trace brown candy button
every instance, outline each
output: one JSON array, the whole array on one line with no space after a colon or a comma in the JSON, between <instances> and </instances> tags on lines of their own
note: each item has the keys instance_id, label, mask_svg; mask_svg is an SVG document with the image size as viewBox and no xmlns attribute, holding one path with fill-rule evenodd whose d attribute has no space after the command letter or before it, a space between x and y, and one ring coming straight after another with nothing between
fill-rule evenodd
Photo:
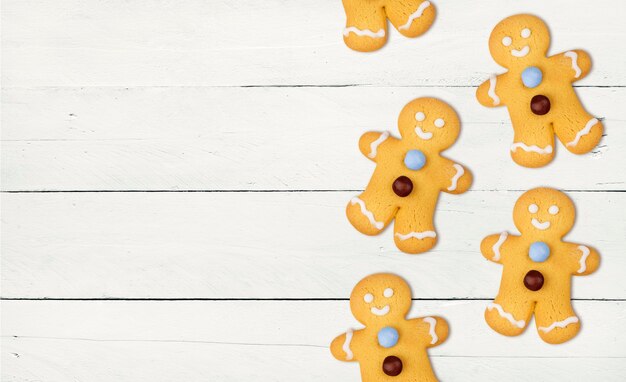
<instances>
[{"instance_id":1,"label":"brown candy button","mask_svg":"<svg viewBox=\"0 0 626 382\"><path fill-rule=\"evenodd\" d=\"M406 197L412 192L413 188L413 183L408 177L404 176L399 176L393 183L392 187L395 194L401 197Z\"/></svg>"},{"instance_id":2,"label":"brown candy button","mask_svg":"<svg viewBox=\"0 0 626 382\"><path fill-rule=\"evenodd\" d=\"M531 100L530 108L533 113L537 115L543 115L547 114L550 110L551 106L550 101L546 96L542 95L535 95Z\"/></svg>"},{"instance_id":3,"label":"brown candy button","mask_svg":"<svg viewBox=\"0 0 626 382\"><path fill-rule=\"evenodd\" d=\"M401 372L403 367L402 362L398 357L394 356L387 356L383 362L383 371L386 375L393 376L398 376Z\"/></svg>"},{"instance_id":4,"label":"brown candy button","mask_svg":"<svg viewBox=\"0 0 626 382\"><path fill-rule=\"evenodd\" d=\"M537 291L541 289L544 283L544 278L540 271L532 270L525 275L524 280L524 284L526 288L532 291Z\"/></svg>"}]
</instances>

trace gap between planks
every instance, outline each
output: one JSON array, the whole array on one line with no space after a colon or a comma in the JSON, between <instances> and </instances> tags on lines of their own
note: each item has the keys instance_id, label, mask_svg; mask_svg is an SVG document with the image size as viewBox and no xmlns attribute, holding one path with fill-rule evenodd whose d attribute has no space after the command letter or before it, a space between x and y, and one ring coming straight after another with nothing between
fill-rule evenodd
<instances>
[{"instance_id":1,"label":"gap between planks","mask_svg":"<svg viewBox=\"0 0 626 382\"><path fill-rule=\"evenodd\" d=\"M172 301L300 301L304 302L309 301L349 301L349 298L327 298L323 297L317 298L230 298L226 297L222 298L182 297L178 298L161 298L157 297L147 298L121 297L81 298L66 298L46 297L40 298L18 297L1 297L0 301L142 301L149 302ZM481 297L471 298L465 298L449 297L447 298L412 298L412 301L491 301L495 298L485 298ZM621 302L626 300L621 298L572 298L571 301L586 301L609 302Z\"/></svg>"},{"instance_id":2,"label":"gap between planks","mask_svg":"<svg viewBox=\"0 0 626 382\"><path fill-rule=\"evenodd\" d=\"M319 193L326 192L331 193L335 192L339 193L346 192L363 192L363 189L340 189L336 190L324 189L296 189L274 190L212 190L188 189L186 190L6 190L0 191L0 194L4 193L8 194L61 193ZM564 192L579 193L619 193L626 192L626 189L593 190L577 189L560 189ZM525 189L472 189L467 192L523 192L528 191Z\"/></svg>"}]
</instances>

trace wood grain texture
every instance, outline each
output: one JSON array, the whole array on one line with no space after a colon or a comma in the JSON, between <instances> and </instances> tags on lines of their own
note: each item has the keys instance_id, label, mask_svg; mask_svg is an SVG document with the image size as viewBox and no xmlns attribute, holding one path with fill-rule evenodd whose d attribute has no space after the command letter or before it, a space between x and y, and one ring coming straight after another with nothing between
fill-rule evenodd
<instances>
[{"instance_id":1,"label":"wood grain texture","mask_svg":"<svg viewBox=\"0 0 626 382\"><path fill-rule=\"evenodd\" d=\"M623 106L626 88L582 88L578 90L588 109L605 118L606 137L591 154L575 156L558 143L556 160L541 170L523 168L512 162L509 150L514 135L506 109L484 109L474 98L475 88L348 87L344 88L192 88L7 89L2 93L6 109L3 115L2 170L4 190L363 190L374 167L358 150L358 138L367 130L389 130L397 136L397 119L402 106L421 95L439 97L454 106L463 121L461 138L445 155L466 165L475 173L474 190L522 190L529 187L529 181L576 190L626 190L626 173L615 166L626 159L626 111Z\"/></svg>"},{"instance_id":2,"label":"wood grain texture","mask_svg":"<svg viewBox=\"0 0 626 382\"><path fill-rule=\"evenodd\" d=\"M344 45L341 33L345 25L345 16L340 2L333 0L270 1L191 0L183 2L159 0L88 2L77 0L48 1L42 0L10 0L3 2L3 77L5 86L215 86L312 84L317 85L359 84L370 85L422 85L455 86L479 85L492 72L501 70L488 54L488 38L492 29L502 18L516 13L531 12L543 17L553 32L552 52L557 53L577 48L588 50L596 64L592 74L579 83L585 85L626 85L626 73L622 70L626 54L621 48L624 29L622 0L603 1L601 6L574 5L569 0L533 1L504 0L442 1L437 3L438 17L430 31L419 39L404 38L391 27L389 41L383 49L371 54L357 54Z\"/></svg>"},{"instance_id":3,"label":"wood grain texture","mask_svg":"<svg viewBox=\"0 0 626 382\"><path fill-rule=\"evenodd\" d=\"M444 381L626 381L626 342L621 334L626 316L625 249L626 73L623 69L626 2L618 0L589 4L564 0L436 0L439 16L431 31L419 39L406 39L391 29L388 46L373 54L358 54L345 47L340 34L346 20L338 0L187 0L135 0L83 1L3 0L2 21L1 252L2 298L34 300L1 302L2 381L95 382L359 380L358 367L333 360L327 347L332 338L355 323L344 300L356 282L367 274L390 270L408 280L417 300L411 315L441 314L451 322L451 339L430 353L438 376ZM461 196L442 195L435 221L442 240L431 253L414 257L397 252L389 231L378 237L364 237L349 225L343 211L349 198L366 185L374 167L357 151L358 137L367 130L395 130L397 114L408 101L419 96L438 96L453 105L462 117L463 134L447 155L467 165L476 176L473 190ZM597 274L573 279L574 307L584 326L573 341L555 347L542 342L533 327L519 338L506 338L491 331L483 320L483 310L498 288L502 267L485 261L479 252L480 239L489 234L512 229L512 205L524 189L543 185L568 189L578 208L578 221L569 239L597 247L603 259ZM474 98L475 87L499 69L488 53L487 40L493 26L505 16L528 11L543 17L553 32L552 54L580 47L592 55L594 68L589 76L575 85L584 105L595 116L604 118L606 134L599 147L586 156L575 156L558 146L556 161L542 170L522 169L511 161L508 150L513 135L506 109L483 109ZM256 298L301 299L294 301L249 301ZM86 301L49 301L45 298L78 298ZM158 299L210 299L198 301L154 301Z\"/></svg>"},{"instance_id":4,"label":"wood grain texture","mask_svg":"<svg viewBox=\"0 0 626 382\"><path fill-rule=\"evenodd\" d=\"M346 220L344 208L354 193L350 192L272 193L101 193L3 194L3 297L57 297L84 298L117 297L164 298L181 297L225 298L346 298L357 281L368 274L383 271L395 272L406 278L413 288L416 298L493 298L497 291L502 267L485 260L478 250L484 236L506 230L513 232L512 209L521 192L470 192L460 196L442 195L435 221L441 240L433 251L422 255L405 255L394 247L391 230L373 238L360 234ZM567 239L594 246L602 256L601 268L593 275L574 278L574 297L579 298L626 298L626 285L622 282L626 259L623 255L626 231L623 213L626 207L626 193L569 193L577 206L579 220Z\"/></svg>"},{"instance_id":5,"label":"wood grain texture","mask_svg":"<svg viewBox=\"0 0 626 382\"><path fill-rule=\"evenodd\" d=\"M4 303L2 333L4 342L2 350L3 381L47 380L51 382L73 380L100 381L169 381L173 380L212 381L284 380L315 381L330 377L334 380L358 381L358 366L334 360L327 349L331 339L349 327L359 327L350 314L348 301L144 302L124 302L13 301ZM493 332L483 321L482 313L486 305L485 301L459 302L415 302L410 316L441 314L449 321L452 335L446 342L430 351L434 367L441 380L512 380L621 381L626 375L626 341L621 334L621 323L625 319L624 302L576 302L575 308L584 321L581 333L570 342L557 346L542 343L532 326L519 338L507 338Z\"/></svg>"}]
</instances>

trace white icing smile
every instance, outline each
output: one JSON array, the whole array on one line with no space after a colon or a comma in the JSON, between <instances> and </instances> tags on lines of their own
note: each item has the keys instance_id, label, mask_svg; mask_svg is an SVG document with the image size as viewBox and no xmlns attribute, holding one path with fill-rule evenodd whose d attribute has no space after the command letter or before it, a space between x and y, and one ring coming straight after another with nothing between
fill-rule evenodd
<instances>
[{"instance_id":1,"label":"white icing smile","mask_svg":"<svg viewBox=\"0 0 626 382\"><path fill-rule=\"evenodd\" d=\"M540 230L545 230L549 228L550 226L550 222L548 221L542 222L539 220L535 218L532 218L531 222L534 227Z\"/></svg>"},{"instance_id":2,"label":"white icing smile","mask_svg":"<svg viewBox=\"0 0 626 382\"><path fill-rule=\"evenodd\" d=\"M375 307L371 307L371 313L377 316L383 316L389 313L390 309L389 305L385 305L383 308L379 309Z\"/></svg>"},{"instance_id":3,"label":"white icing smile","mask_svg":"<svg viewBox=\"0 0 626 382\"><path fill-rule=\"evenodd\" d=\"M422 130L419 126L416 126L415 131L416 135L421 139L423 140L427 140L431 139L433 135L432 132L426 132Z\"/></svg>"},{"instance_id":4,"label":"white icing smile","mask_svg":"<svg viewBox=\"0 0 626 382\"><path fill-rule=\"evenodd\" d=\"M511 50L511 54L515 57L521 58L522 57L526 56L530 51L530 49L528 45L527 45L522 48L518 50L515 49Z\"/></svg>"}]
</instances>

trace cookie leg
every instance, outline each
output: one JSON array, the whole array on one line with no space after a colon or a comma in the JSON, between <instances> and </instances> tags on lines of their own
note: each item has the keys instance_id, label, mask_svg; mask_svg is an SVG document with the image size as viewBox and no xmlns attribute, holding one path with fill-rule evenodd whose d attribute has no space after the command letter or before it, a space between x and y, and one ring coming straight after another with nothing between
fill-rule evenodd
<instances>
[{"instance_id":1,"label":"cookie leg","mask_svg":"<svg viewBox=\"0 0 626 382\"><path fill-rule=\"evenodd\" d=\"M540 337L546 342L553 344L563 343L574 337L580 331L580 321L574 312L569 299L562 299L562 301L555 300L545 301L539 301L536 307L535 314L536 324Z\"/></svg>"},{"instance_id":2,"label":"cookie leg","mask_svg":"<svg viewBox=\"0 0 626 382\"><path fill-rule=\"evenodd\" d=\"M433 222L433 207L427 206L422 207L418 204L400 208L396 216L396 220L394 226L394 240L398 249L406 253L414 254L426 252L433 247L437 241L437 236Z\"/></svg>"},{"instance_id":3,"label":"cookie leg","mask_svg":"<svg viewBox=\"0 0 626 382\"><path fill-rule=\"evenodd\" d=\"M361 51L372 51L381 48L385 43L387 39L387 27L385 12L381 2L366 2L354 0L342 0L347 17L346 26L343 31L344 41L348 47L354 50Z\"/></svg>"},{"instance_id":4,"label":"cookie leg","mask_svg":"<svg viewBox=\"0 0 626 382\"><path fill-rule=\"evenodd\" d=\"M430 28L434 21L436 13L436 9L430 1L420 0L410 0L406 1L389 1L385 8L387 15L391 22L398 30L403 35L409 37L415 37L424 33Z\"/></svg>"},{"instance_id":5,"label":"cookie leg","mask_svg":"<svg viewBox=\"0 0 626 382\"><path fill-rule=\"evenodd\" d=\"M540 120L536 118L530 118L526 119L519 117L512 120L515 132L514 137L514 141L510 149L513 160L519 165L527 167L541 167L547 165L554 157L555 152L554 141L554 132L550 123L544 120Z\"/></svg>"},{"instance_id":6,"label":"cookie leg","mask_svg":"<svg viewBox=\"0 0 626 382\"><path fill-rule=\"evenodd\" d=\"M499 333L508 336L516 336L522 333L528 324L533 310L534 302L526 301L518 295L515 290L511 290L506 293L500 292L493 303L489 303L485 311L485 318L490 327Z\"/></svg>"},{"instance_id":7,"label":"cookie leg","mask_svg":"<svg viewBox=\"0 0 626 382\"><path fill-rule=\"evenodd\" d=\"M602 123L597 119L589 114L580 106L570 109L568 114L555 120L554 125L554 129L561 143L571 152L575 154L584 154L590 151L598 145L602 137L603 129Z\"/></svg>"},{"instance_id":8,"label":"cookie leg","mask_svg":"<svg viewBox=\"0 0 626 382\"><path fill-rule=\"evenodd\" d=\"M374 190L368 188L361 195L353 197L349 202L346 209L347 216L351 224L359 231L367 235L377 235L390 223L397 211L397 206L390 201L386 199Z\"/></svg>"}]
</instances>

